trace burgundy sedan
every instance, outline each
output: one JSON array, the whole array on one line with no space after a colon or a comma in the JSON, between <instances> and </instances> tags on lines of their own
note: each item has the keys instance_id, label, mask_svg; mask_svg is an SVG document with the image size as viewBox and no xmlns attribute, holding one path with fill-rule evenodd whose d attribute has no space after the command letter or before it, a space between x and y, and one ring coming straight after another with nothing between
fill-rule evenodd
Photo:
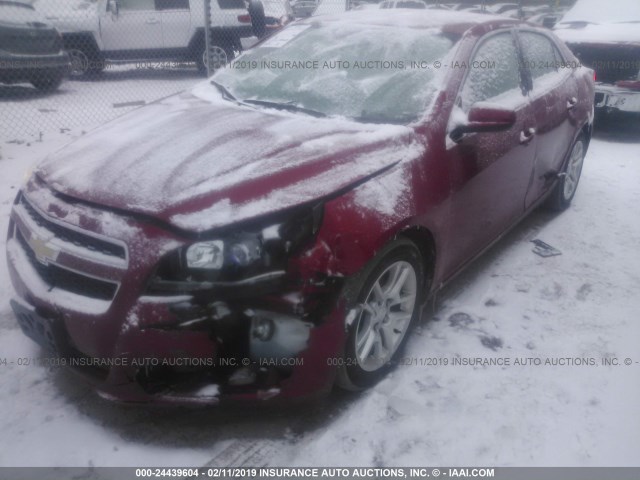
<instances>
[{"instance_id":1,"label":"burgundy sedan","mask_svg":"<svg viewBox=\"0 0 640 480\"><path fill-rule=\"evenodd\" d=\"M577 63L571 52L551 33L510 19L456 12L385 10L316 17L293 24L266 40L189 93L166 98L105 125L48 157L36 170L14 201L7 243L8 266L16 293L12 305L23 331L93 383L104 398L132 402L215 404L223 402L303 399L329 391L334 384L353 390L370 386L391 369L426 299L542 202L561 211L574 197L592 130L594 74Z\"/></svg>"}]
</instances>

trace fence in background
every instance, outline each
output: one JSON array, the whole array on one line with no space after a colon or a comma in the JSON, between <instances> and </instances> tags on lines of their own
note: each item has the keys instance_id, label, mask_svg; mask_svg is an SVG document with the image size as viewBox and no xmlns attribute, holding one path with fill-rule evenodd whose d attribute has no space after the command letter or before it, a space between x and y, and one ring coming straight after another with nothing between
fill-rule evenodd
<instances>
[{"instance_id":1,"label":"fence in background","mask_svg":"<svg viewBox=\"0 0 640 480\"><path fill-rule=\"evenodd\" d=\"M311 14L318 6L315 0L307 0L291 3L287 0L144 0L13 0L0 3L0 139L6 141L36 136L43 132L100 125L130 110L189 88L226 63L260 38L277 30L296 16ZM325 11L337 12L346 9L345 0L323 0Z\"/></svg>"},{"instance_id":2,"label":"fence in background","mask_svg":"<svg viewBox=\"0 0 640 480\"><path fill-rule=\"evenodd\" d=\"M14 0L0 2L0 141L22 140L51 131L98 126L130 110L189 88L235 57L260 38L275 32L285 24L301 17L357 9L385 7L394 2L385 1L378 5L375 0ZM559 0L527 0L534 4L557 4ZM446 3L427 0L430 8ZM439 8L458 8L449 4Z\"/></svg>"}]
</instances>

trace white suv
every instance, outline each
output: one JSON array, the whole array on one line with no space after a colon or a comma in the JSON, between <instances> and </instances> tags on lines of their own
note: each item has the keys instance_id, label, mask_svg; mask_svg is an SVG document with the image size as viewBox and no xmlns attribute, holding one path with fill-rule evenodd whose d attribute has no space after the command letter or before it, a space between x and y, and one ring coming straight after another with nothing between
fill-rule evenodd
<instances>
[{"instance_id":1,"label":"white suv","mask_svg":"<svg viewBox=\"0 0 640 480\"><path fill-rule=\"evenodd\" d=\"M38 0L36 6L62 33L65 47L72 60L72 74L76 76L99 72L104 69L106 60L135 61L161 60L182 61L195 61L201 71L206 69L204 0L99 0L95 1L73 0ZM243 48L240 39L253 36L262 37L268 30L281 26L289 15L284 1L279 5L270 3L270 11L265 16L265 8L260 0L252 0L248 4L243 0L211 0L211 42L210 53L212 62L231 59Z\"/></svg>"}]
</instances>

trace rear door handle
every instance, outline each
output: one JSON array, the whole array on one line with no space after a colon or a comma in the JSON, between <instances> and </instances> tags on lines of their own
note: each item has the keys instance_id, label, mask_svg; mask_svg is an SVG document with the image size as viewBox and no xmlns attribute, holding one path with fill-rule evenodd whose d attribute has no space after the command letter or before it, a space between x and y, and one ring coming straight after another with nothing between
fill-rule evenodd
<instances>
[{"instance_id":1,"label":"rear door handle","mask_svg":"<svg viewBox=\"0 0 640 480\"><path fill-rule=\"evenodd\" d=\"M572 97L568 100L567 101L567 109L569 110L573 110L571 109L575 108L578 103L578 99L577 101L576 97Z\"/></svg>"},{"instance_id":2,"label":"rear door handle","mask_svg":"<svg viewBox=\"0 0 640 480\"><path fill-rule=\"evenodd\" d=\"M533 128L529 128L520 132L520 143L524 145L528 144L534 137L537 131Z\"/></svg>"}]
</instances>

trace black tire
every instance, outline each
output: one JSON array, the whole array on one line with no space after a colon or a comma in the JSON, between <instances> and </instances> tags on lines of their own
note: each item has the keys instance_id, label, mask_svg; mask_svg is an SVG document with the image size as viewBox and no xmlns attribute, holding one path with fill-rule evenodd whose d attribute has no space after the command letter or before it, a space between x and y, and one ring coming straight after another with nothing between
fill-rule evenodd
<instances>
[{"instance_id":1,"label":"black tire","mask_svg":"<svg viewBox=\"0 0 640 480\"><path fill-rule=\"evenodd\" d=\"M80 78L86 76L96 75L102 72L105 68L105 59L96 51L94 47L86 45L74 45L66 50L70 57L71 63L70 77L75 78Z\"/></svg>"},{"instance_id":2,"label":"black tire","mask_svg":"<svg viewBox=\"0 0 640 480\"><path fill-rule=\"evenodd\" d=\"M248 10L251 20L253 32L256 37L261 38L266 35L266 18L264 8L264 6L260 0L251 0L248 7Z\"/></svg>"},{"instance_id":3,"label":"black tire","mask_svg":"<svg viewBox=\"0 0 640 480\"><path fill-rule=\"evenodd\" d=\"M234 59L235 55L234 49L231 46L223 44L219 44L214 41L210 48L210 53L213 59L213 71L223 67L228 63ZM206 75L207 73L207 67L205 63L206 51L204 42L202 42L195 55L195 60L199 71Z\"/></svg>"},{"instance_id":4,"label":"black tire","mask_svg":"<svg viewBox=\"0 0 640 480\"><path fill-rule=\"evenodd\" d=\"M370 387L388 373L403 349L412 326L417 320L421 311L422 299L425 293L425 274L422 257L416 245L408 239L401 238L393 241L380 251L372 261L357 275L349 283L345 288L348 310L356 312L356 316L348 327L347 338L342 361L337 373L336 384L341 388L352 391L357 391ZM415 298L412 305L405 305L405 310L396 309L387 302L386 314L374 315L369 304L378 303L370 295L378 296L374 292L376 282L383 292L387 289L385 277L391 280L395 266L413 271L415 275ZM403 321L402 333L396 328L398 320L388 319L391 312L407 318ZM374 358L376 348L388 350L384 357ZM410 284L404 295L410 296L412 288ZM406 277L411 285L411 276L409 272ZM373 344L369 341L373 336L377 340ZM402 295L403 286L398 292L398 298ZM394 339L388 340L388 335L396 335ZM382 330L388 332L391 326L391 333L381 334ZM381 306L377 313L386 309ZM359 352L357 344L362 345ZM387 343L388 348L382 346Z\"/></svg>"},{"instance_id":5,"label":"black tire","mask_svg":"<svg viewBox=\"0 0 640 480\"><path fill-rule=\"evenodd\" d=\"M44 92L51 92L57 90L60 86L63 80L64 76L62 73L58 73L42 72L40 76L31 79L31 84L37 89Z\"/></svg>"},{"instance_id":6,"label":"black tire","mask_svg":"<svg viewBox=\"0 0 640 480\"><path fill-rule=\"evenodd\" d=\"M557 182L545 205L547 209L558 212L567 209L570 205L575 195L578 185L587 149L587 141L584 135L580 135L573 145L568 158L562 175Z\"/></svg>"}]
</instances>

